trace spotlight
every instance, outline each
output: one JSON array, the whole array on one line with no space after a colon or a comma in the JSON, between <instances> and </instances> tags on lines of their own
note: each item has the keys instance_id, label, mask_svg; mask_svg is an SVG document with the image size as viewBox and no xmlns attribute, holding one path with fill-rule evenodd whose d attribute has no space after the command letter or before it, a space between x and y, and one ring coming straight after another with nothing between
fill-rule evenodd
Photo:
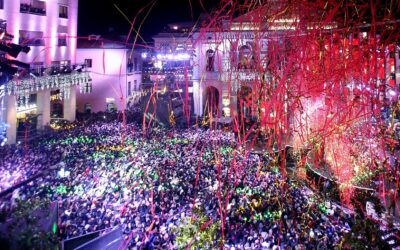
<instances>
[{"instance_id":1,"label":"spotlight","mask_svg":"<svg viewBox=\"0 0 400 250\"><path fill-rule=\"evenodd\" d=\"M0 68L2 72L10 75L14 75L18 72L18 68L10 66L9 64L2 62L0 62Z\"/></svg>"},{"instance_id":2,"label":"spotlight","mask_svg":"<svg viewBox=\"0 0 400 250\"><path fill-rule=\"evenodd\" d=\"M27 69L31 68L30 67L30 65L26 63L15 60L9 60L10 63L15 65L16 66Z\"/></svg>"},{"instance_id":3,"label":"spotlight","mask_svg":"<svg viewBox=\"0 0 400 250\"><path fill-rule=\"evenodd\" d=\"M17 45L17 44L10 43L7 45L11 47L11 48L20 52L21 51L25 53L28 53L30 51L30 47L26 46Z\"/></svg>"},{"instance_id":4,"label":"spotlight","mask_svg":"<svg viewBox=\"0 0 400 250\"><path fill-rule=\"evenodd\" d=\"M0 40L4 40L3 39L7 40L11 40L15 37L14 36L10 34L3 30L4 31L0 31Z\"/></svg>"},{"instance_id":5,"label":"spotlight","mask_svg":"<svg viewBox=\"0 0 400 250\"><path fill-rule=\"evenodd\" d=\"M21 46L16 44L10 43L6 45L0 43L0 50L5 52L9 54L11 56L15 58L16 58L21 51L25 53L27 53L30 51L30 47L26 46Z\"/></svg>"}]
</instances>

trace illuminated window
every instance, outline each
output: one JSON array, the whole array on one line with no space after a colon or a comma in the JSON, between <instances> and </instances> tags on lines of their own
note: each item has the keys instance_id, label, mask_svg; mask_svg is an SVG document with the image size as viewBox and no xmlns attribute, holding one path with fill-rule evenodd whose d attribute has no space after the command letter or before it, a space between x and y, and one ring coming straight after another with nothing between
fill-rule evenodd
<instances>
[{"instance_id":1,"label":"illuminated window","mask_svg":"<svg viewBox=\"0 0 400 250\"><path fill-rule=\"evenodd\" d=\"M66 34L59 34L58 37L58 46L67 46L67 39Z\"/></svg>"},{"instance_id":2,"label":"illuminated window","mask_svg":"<svg viewBox=\"0 0 400 250\"><path fill-rule=\"evenodd\" d=\"M38 15L46 15L46 3L45 1L33 0L21 0L20 7L20 12L22 13L26 13Z\"/></svg>"},{"instance_id":3,"label":"illuminated window","mask_svg":"<svg viewBox=\"0 0 400 250\"><path fill-rule=\"evenodd\" d=\"M84 106L85 113L91 113L92 107L93 106L89 103L86 103Z\"/></svg>"},{"instance_id":4,"label":"illuminated window","mask_svg":"<svg viewBox=\"0 0 400 250\"><path fill-rule=\"evenodd\" d=\"M247 45L244 45L239 48L239 58L238 69L248 69L252 68L252 60L253 60L251 48Z\"/></svg>"},{"instance_id":5,"label":"illuminated window","mask_svg":"<svg viewBox=\"0 0 400 250\"><path fill-rule=\"evenodd\" d=\"M20 30L19 33L19 44L23 45L32 46L43 46L45 45L45 41L43 38L43 32L37 31L32 31Z\"/></svg>"},{"instance_id":6,"label":"illuminated window","mask_svg":"<svg viewBox=\"0 0 400 250\"><path fill-rule=\"evenodd\" d=\"M62 18L68 18L68 7L66 6L60 5L59 8L59 17Z\"/></svg>"}]
</instances>

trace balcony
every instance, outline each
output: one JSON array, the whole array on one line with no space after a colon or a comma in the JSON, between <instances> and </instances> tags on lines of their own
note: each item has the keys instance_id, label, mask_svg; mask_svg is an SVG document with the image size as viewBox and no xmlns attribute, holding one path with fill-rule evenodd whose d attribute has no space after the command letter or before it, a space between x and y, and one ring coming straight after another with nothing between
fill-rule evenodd
<instances>
[{"instance_id":1,"label":"balcony","mask_svg":"<svg viewBox=\"0 0 400 250\"><path fill-rule=\"evenodd\" d=\"M45 6L43 7L36 7L32 5L24 3L21 3L20 6L20 12L23 13L38 15L45 16L46 14L46 10Z\"/></svg>"},{"instance_id":2,"label":"balcony","mask_svg":"<svg viewBox=\"0 0 400 250\"><path fill-rule=\"evenodd\" d=\"M69 65L65 66L39 67L38 68L30 69L28 73L18 79L14 79L10 81L5 84L5 90L7 95L18 95L16 96L24 95L35 92L40 90L58 88L65 88L78 85L82 86L86 86L91 84L91 78L88 71L83 71L85 65Z\"/></svg>"},{"instance_id":3,"label":"balcony","mask_svg":"<svg viewBox=\"0 0 400 250\"><path fill-rule=\"evenodd\" d=\"M226 82L234 80L237 80L243 82L258 81L262 79L263 75L264 74L253 69L234 69L230 71L225 71L221 76L221 80Z\"/></svg>"}]
</instances>

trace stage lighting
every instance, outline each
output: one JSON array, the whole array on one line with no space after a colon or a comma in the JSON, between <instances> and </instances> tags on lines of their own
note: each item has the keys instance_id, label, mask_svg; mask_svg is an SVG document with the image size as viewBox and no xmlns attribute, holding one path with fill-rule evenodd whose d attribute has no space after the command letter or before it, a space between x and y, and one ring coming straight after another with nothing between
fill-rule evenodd
<instances>
[{"instance_id":1,"label":"stage lighting","mask_svg":"<svg viewBox=\"0 0 400 250\"><path fill-rule=\"evenodd\" d=\"M23 51L21 52L28 53L30 51L30 47L28 46L23 46L11 43L7 44L13 49L20 52Z\"/></svg>"},{"instance_id":2,"label":"stage lighting","mask_svg":"<svg viewBox=\"0 0 400 250\"><path fill-rule=\"evenodd\" d=\"M4 62L0 62L0 71L3 73L5 73L9 75L14 75L18 72L18 68L14 67L13 67L10 65Z\"/></svg>"},{"instance_id":3,"label":"stage lighting","mask_svg":"<svg viewBox=\"0 0 400 250\"><path fill-rule=\"evenodd\" d=\"M15 60L9 60L9 64L10 63L14 65L22 68L29 69L30 67L30 65L26 63Z\"/></svg>"},{"instance_id":4,"label":"stage lighting","mask_svg":"<svg viewBox=\"0 0 400 250\"><path fill-rule=\"evenodd\" d=\"M15 44L10 43L5 45L0 43L0 50L5 52L7 53L11 56L15 58L16 58L21 51L25 53L27 53L30 51L30 47L26 46L22 46Z\"/></svg>"},{"instance_id":5,"label":"stage lighting","mask_svg":"<svg viewBox=\"0 0 400 250\"><path fill-rule=\"evenodd\" d=\"M12 35L7 33L7 32L3 30L1 31L0 32L0 40L11 40L15 37Z\"/></svg>"}]
</instances>

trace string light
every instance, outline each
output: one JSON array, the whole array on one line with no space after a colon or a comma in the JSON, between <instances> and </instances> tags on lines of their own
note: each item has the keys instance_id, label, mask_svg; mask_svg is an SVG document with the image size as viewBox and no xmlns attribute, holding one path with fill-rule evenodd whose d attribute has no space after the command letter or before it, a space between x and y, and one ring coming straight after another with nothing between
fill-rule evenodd
<instances>
[{"instance_id":1,"label":"string light","mask_svg":"<svg viewBox=\"0 0 400 250\"><path fill-rule=\"evenodd\" d=\"M70 88L77 85L81 86L81 92L85 93L89 93L91 90L91 86L92 80L90 76L89 72L74 72L70 74L49 76L37 78L31 78L19 80L20 79L8 81L5 86L6 92L5 90L6 95L13 95L21 97L25 97L25 102L29 102L29 94L35 91L56 88L60 88L60 99L70 99ZM82 88L83 85L86 88Z\"/></svg>"}]
</instances>

